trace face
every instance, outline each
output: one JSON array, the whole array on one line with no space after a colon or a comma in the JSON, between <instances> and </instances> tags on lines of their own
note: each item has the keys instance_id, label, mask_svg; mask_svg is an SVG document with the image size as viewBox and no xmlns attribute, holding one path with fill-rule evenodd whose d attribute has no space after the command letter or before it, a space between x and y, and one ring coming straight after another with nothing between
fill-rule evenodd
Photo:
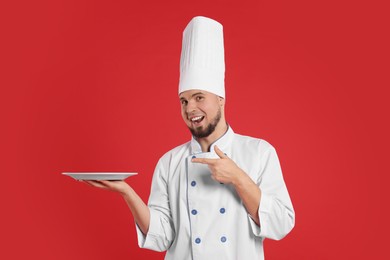
<instances>
[{"instance_id":1,"label":"face","mask_svg":"<svg viewBox=\"0 0 390 260\"><path fill-rule=\"evenodd\" d=\"M200 90L188 90L180 94L181 109L182 115L184 121L187 125L193 135L198 138L203 138L207 137L215 131L221 121L222 114L221 107L224 103L224 99L216 95L206 91Z\"/></svg>"}]
</instances>

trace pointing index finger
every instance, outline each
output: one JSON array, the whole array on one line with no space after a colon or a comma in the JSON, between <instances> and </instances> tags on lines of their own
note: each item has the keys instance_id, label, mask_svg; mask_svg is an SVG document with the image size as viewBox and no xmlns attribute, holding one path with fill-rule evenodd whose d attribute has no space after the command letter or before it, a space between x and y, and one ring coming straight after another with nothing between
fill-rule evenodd
<instances>
[{"instance_id":1,"label":"pointing index finger","mask_svg":"<svg viewBox=\"0 0 390 260\"><path fill-rule=\"evenodd\" d=\"M201 158L193 158L191 161L194 163L209 164L215 163L213 162L217 159Z\"/></svg>"}]
</instances>

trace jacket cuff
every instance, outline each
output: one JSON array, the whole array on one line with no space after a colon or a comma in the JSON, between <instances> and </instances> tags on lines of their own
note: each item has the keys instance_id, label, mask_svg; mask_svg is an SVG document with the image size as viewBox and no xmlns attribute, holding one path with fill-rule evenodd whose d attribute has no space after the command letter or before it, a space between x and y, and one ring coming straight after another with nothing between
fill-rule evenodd
<instances>
[{"instance_id":1,"label":"jacket cuff","mask_svg":"<svg viewBox=\"0 0 390 260\"><path fill-rule=\"evenodd\" d=\"M156 242L154 238L153 234L156 234L156 228L157 228L155 223L158 223L157 216L157 215L151 208L150 211L150 221L148 233L145 235L138 226L136 223L136 227L138 241L138 244L140 248L151 248Z\"/></svg>"},{"instance_id":2,"label":"jacket cuff","mask_svg":"<svg viewBox=\"0 0 390 260\"><path fill-rule=\"evenodd\" d=\"M269 218L272 207L272 203L273 199L272 196L270 196L266 194L263 193L260 202L259 208L258 215L259 213L260 226L262 227L261 231L260 236L264 236L264 234L267 234L267 229L269 226Z\"/></svg>"},{"instance_id":3,"label":"jacket cuff","mask_svg":"<svg viewBox=\"0 0 390 260\"><path fill-rule=\"evenodd\" d=\"M248 217L249 221L253 234L258 237L259 237L263 236L264 232L266 234L267 229L266 231L267 226L268 218L272 202L272 197L267 195L267 194L262 193L261 199L259 205L258 215L260 223L260 225L257 225L256 223L248 213Z\"/></svg>"}]
</instances>

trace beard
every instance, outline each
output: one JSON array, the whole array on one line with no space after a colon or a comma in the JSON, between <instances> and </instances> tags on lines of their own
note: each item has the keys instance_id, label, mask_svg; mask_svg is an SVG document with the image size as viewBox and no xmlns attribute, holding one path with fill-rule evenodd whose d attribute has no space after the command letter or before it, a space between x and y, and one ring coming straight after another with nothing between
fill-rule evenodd
<instances>
[{"instance_id":1,"label":"beard","mask_svg":"<svg viewBox=\"0 0 390 260\"><path fill-rule=\"evenodd\" d=\"M199 138L203 138L207 137L215 131L215 129L219 122L221 118L221 109L219 108L217 112L217 114L211 122L203 129L203 127L193 128L189 127L189 129L194 137Z\"/></svg>"}]
</instances>

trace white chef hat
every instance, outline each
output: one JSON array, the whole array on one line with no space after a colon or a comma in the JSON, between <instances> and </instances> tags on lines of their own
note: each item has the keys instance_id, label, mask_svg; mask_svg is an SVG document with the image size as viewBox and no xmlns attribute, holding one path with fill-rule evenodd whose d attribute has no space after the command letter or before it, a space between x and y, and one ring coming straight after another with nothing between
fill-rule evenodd
<instances>
[{"instance_id":1,"label":"white chef hat","mask_svg":"<svg viewBox=\"0 0 390 260\"><path fill-rule=\"evenodd\" d=\"M182 50L181 54L180 69L179 94L187 90L197 89L207 91L215 94L221 97L225 98L225 86L224 82L225 72L224 51L223 30L223 26L215 20L201 16L197 16L192 19L186 27L183 33Z\"/></svg>"}]
</instances>

